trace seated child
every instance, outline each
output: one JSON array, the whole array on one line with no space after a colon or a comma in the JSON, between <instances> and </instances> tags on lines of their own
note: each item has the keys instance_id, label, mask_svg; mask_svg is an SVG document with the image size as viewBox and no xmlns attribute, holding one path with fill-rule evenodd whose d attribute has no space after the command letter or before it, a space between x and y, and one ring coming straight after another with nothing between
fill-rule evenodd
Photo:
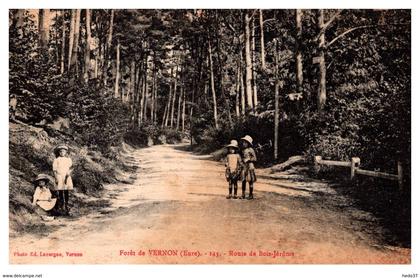
<instances>
[{"instance_id":1,"label":"seated child","mask_svg":"<svg viewBox=\"0 0 420 278\"><path fill-rule=\"evenodd\" d=\"M51 220L55 217L48 215L48 211L49 212L55 207L57 199L56 198L52 198L52 194L50 190L47 186L50 181L50 176L43 174L39 174L35 180L34 183L36 187L34 192L32 205L37 206L37 210L43 220Z\"/></svg>"}]
</instances>

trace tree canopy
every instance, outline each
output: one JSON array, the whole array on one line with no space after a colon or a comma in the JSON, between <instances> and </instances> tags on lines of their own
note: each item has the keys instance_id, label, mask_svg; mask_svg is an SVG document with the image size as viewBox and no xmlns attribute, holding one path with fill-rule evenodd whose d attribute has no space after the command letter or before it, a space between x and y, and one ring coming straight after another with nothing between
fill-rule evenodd
<instances>
[{"instance_id":1,"label":"tree canopy","mask_svg":"<svg viewBox=\"0 0 420 278\"><path fill-rule=\"evenodd\" d=\"M305 153L309 156L320 155L336 159L348 159L352 156L362 157L367 166L394 169L397 160L410 164L411 32L411 14L408 10L78 10L10 10L9 91L18 97L18 113L21 120L34 124L53 121L58 117L70 118L72 131L86 144L106 148L122 141L126 133L147 134L174 131L189 137L192 141L208 151L219 148L234 138L249 134L255 139L257 151L263 156L262 162L280 160L297 153Z\"/></svg>"}]
</instances>

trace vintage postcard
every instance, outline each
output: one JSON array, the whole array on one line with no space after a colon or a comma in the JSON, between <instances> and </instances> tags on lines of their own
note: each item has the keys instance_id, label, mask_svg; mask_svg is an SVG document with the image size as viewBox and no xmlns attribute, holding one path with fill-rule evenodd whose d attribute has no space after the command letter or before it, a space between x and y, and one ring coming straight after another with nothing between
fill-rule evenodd
<instances>
[{"instance_id":1,"label":"vintage postcard","mask_svg":"<svg viewBox=\"0 0 420 278\"><path fill-rule=\"evenodd\" d=\"M376 264L411 265L411 9L57 9L9 9L9 234L9 265L44 264Z\"/></svg>"}]
</instances>

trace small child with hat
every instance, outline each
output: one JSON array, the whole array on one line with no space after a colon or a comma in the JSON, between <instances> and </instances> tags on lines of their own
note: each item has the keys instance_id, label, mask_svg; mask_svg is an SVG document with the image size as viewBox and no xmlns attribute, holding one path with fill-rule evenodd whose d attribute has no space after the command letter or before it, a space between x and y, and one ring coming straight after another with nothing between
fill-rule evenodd
<instances>
[{"instance_id":1,"label":"small child with hat","mask_svg":"<svg viewBox=\"0 0 420 278\"><path fill-rule=\"evenodd\" d=\"M72 160L67 156L68 152L68 147L65 145L60 145L55 148L54 152L56 157L53 162L53 170L55 177L57 185L57 189L59 193L59 198L61 202L61 209L64 210L66 214L69 214L69 208L68 204L69 200L69 190L73 190L73 185L71 176L72 166Z\"/></svg>"},{"instance_id":2,"label":"small child with hat","mask_svg":"<svg viewBox=\"0 0 420 278\"><path fill-rule=\"evenodd\" d=\"M232 198L232 188L233 186L234 193L233 198L237 200L237 191L238 187L237 182L240 178L241 174L242 162L240 155L238 153L239 148L237 140L231 140L230 144L226 146L228 153L226 157L225 163L226 171L225 170L226 179L229 183L229 195L225 198L230 199Z\"/></svg>"},{"instance_id":3,"label":"small child with hat","mask_svg":"<svg viewBox=\"0 0 420 278\"><path fill-rule=\"evenodd\" d=\"M246 183L247 181L249 184L249 193L248 200L253 199L253 185L257 180L255 173L255 168L254 163L257 159L254 149L252 148L252 144L253 140L251 136L247 135L241 138L242 146L243 150L242 151L244 166L242 173L242 194L241 199L245 199Z\"/></svg>"},{"instance_id":4,"label":"small child with hat","mask_svg":"<svg viewBox=\"0 0 420 278\"><path fill-rule=\"evenodd\" d=\"M48 175L44 174L39 174L33 182L36 188L33 197L32 205L41 208L42 210L37 209L41 216L42 219L47 221L55 219L54 217L46 214L46 212L51 212L55 206L57 200L56 198L52 198L52 194L48 186L52 178Z\"/></svg>"}]
</instances>

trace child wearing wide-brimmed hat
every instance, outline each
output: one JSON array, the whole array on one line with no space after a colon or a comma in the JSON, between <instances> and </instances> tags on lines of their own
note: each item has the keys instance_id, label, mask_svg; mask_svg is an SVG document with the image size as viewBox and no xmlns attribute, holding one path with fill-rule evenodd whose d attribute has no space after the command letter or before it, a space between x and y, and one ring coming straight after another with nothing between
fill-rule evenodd
<instances>
[{"instance_id":1,"label":"child wearing wide-brimmed hat","mask_svg":"<svg viewBox=\"0 0 420 278\"><path fill-rule=\"evenodd\" d=\"M53 162L53 169L56 181L56 189L58 189L61 208L67 215L69 212L69 208L68 204L69 200L69 190L73 190L73 184L71 176L72 166L72 160L68 156L68 147L65 145L60 145L55 148L54 152L57 158Z\"/></svg>"},{"instance_id":2,"label":"child wearing wide-brimmed hat","mask_svg":"<svg viewBox=\"0 0 420 278\"><path fill-rule=\"evenodd\" d=\"M253 192L253 186L257 179L255 173L255 168L254 163L257 159L254 149L252 148L253 140L251 136L247 135L240 139L241 141L243 150L242 151L242 158L244 165L242 172L242 194L241 199L245 199L246 183L249 182L249 193L248 200L254 199Z\"/></svg>"},{"instance_id":3,"label":"child wearing wide-brimmed hat","mask_svg":"<svg viewBox=\"0 0 420 278\"><path fill-rule=\"evenodd\" d=\"M53 197L49 185L52 178L48 175L44 174L39 174L33 182L35 186L35 191L33 197L32 205L38 207L38 212L43 220L51 220L55 218L47 213L52 211L56 204L57 199Z\"/></svg>"},{"instance_id":4,"label":"child wearing wide-brimmed hat","mask_svg":"<svg viewBox=\"0 0 420 278\"><path fill-rule=\"evenodd\" d=\"M238 154L239 148L237 140L231 140L230 144L226 146L228 153L225 160L226 172L225 170L226 179L229 183L229 195L225 198L230 199L232 198L237 199L237 191L238 187L237 182L240 178L241 174L242 162L240 155ZM234 195L232 197L232 187L234 191Z\"/></svg>"}]
</instances>

